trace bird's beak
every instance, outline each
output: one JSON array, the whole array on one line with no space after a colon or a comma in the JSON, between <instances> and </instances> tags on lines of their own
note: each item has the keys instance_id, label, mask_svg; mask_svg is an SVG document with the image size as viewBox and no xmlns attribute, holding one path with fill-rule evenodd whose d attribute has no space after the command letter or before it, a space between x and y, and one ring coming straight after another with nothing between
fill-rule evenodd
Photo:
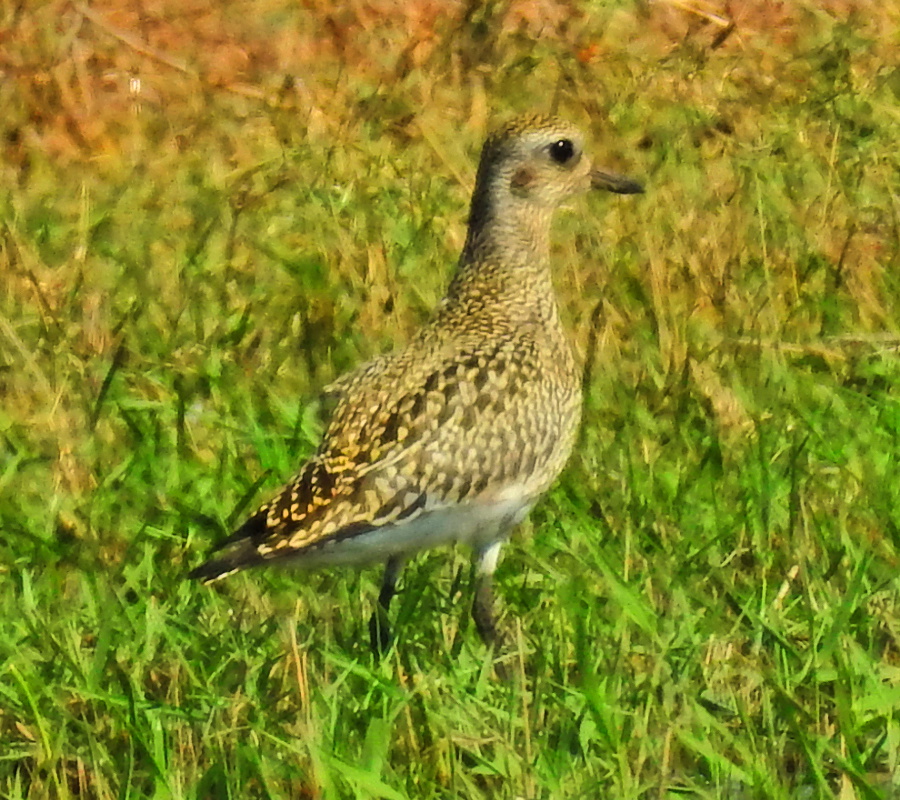
<instances>
[{"instance_id":1,"label":"bird's beak","mask_svg":"<svg viewBox=\"0 0 900 800\"><path fill-rule=\"evenodd\" d=\"M643 193L644 189L642 184L629 178L600 170L595 169L590 172L592 189L601 189L621 194L628 194Z\"/></svg>"}]
</instances>

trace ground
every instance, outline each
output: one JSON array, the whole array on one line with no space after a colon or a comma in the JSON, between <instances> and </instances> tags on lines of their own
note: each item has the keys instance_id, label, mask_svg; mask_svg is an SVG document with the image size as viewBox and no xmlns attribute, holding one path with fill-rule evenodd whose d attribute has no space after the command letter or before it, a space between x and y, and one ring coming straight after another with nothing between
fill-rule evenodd
<instances>
[{"instance_id":1,"label":"ground","mask_svg":"<svg viewBox=\"0 0 900 800\"><path fill-rule=\"evenodd\" d=\"M900 6L861 2L353 2L4 2L0 3L0 741L0 797L545 798L881 798L900 791L900 501L900 202L897 195ZM377 594L378 571L254 572L207 590L183 579L217 541L292 473L321 435L323 386L358 363L406 339L440 298L461 245L479 144L492 122L524 110L556 111L586 128L600 163L645 181L643 198L595 197L572 203L554 230L556 278L564 313L586 367L583 434L566 473L504 554L497 589L512 640L508 682L498 680L465 612L471 599L466 553L422 555L406 572L396 606L398 644L381 663L368 653L366 623Z\"/></svg>"}]
</instances>

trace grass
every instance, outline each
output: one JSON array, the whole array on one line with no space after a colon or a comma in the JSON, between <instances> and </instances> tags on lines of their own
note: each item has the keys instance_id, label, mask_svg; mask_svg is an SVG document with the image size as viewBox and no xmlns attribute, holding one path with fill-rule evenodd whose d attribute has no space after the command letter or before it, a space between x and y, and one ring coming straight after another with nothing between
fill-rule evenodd
<instances>
[{"instance_id":1,"label":"grass","mask_svg":"<svg viewBox=\"0 0 900 800\"><path fill-rule=\"evenodd\" d=\"M130 28L125 6L97 7L75 27L68 6L1 7L17 71L0 89L5 114L0 221L0 797L535 798L883 798L900 792L900 510L900 298L896 139L898 80L890 48L900 35L897 12L855 14L850 4L746 5L733 34L674 4L545 4L546 27L497 3L455 24L400 14L383 30L347 13L259 0L249 16L198 4L191 14L165 8L136 27L155 49L148 55L114 34ZM647 181L645 198L587 198L560 219L555 233L559 294L587 368L583 437L564 476L507 549L497 579L512 641L509 682L498 682L466 614L470 599L466 553L431 552L408 567L395 608L398 647L376 664L365 643L379 572L252 572L207 591L183 575L313 449L323 426L318 392L334 377L408 337L441 296L464 235L465 205L489 108L500 115L552 104L591 131L602 161ZM293 36L345 49L312 53L293 89L266 59ZM187 58L172 68L153 56L165 51ZM126 75L141 75L142 93L128 92Z\"/></svg>"}]
</instances>

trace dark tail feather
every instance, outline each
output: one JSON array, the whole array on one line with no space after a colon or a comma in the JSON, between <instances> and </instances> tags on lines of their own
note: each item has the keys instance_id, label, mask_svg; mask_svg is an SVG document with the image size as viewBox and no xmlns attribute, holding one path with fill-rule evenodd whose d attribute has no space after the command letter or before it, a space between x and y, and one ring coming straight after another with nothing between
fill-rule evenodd
<instances>
[{"instance_id":1,"label":"dark tail feather","mask_svg":"<svg viewBox=\"0 0 900 800\"><path fill-rule=\"evenodd\" d=\"M210 559L194 569L188 574L189 578L199 580L207 584L223 579L243 569L262 563L265 559L257 553L255 548L248 543L246 546L235 548L230 552L222 556Z\"/></svg>"},{"instance_id":2,"label":"dark tail feather","mask_svg":"<svg viewBox=\"0 0 900 800\"><path fill-rule=\"evenodd\" d=\"M265 539L267 509L260 509L236 531L216 546L215 552L223 551L221 555L210 559L194 569L188 574L189 578L199 580L207 584L223 579L240 570L263 563L264 557L259 553L258 546Z\"/></svg>"}]
</instances>

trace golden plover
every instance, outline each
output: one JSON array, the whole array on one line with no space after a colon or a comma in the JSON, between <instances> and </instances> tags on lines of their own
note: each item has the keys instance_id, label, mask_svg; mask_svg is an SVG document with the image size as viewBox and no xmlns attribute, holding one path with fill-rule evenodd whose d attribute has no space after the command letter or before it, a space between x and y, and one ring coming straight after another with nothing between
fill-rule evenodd
<instances>
[{"instance_id":1,"label":"golden plover","mask_svg":"<svg viewBox=\"0 0 900 800\"><path fill-rule=\"evenodd\" d=\"M472 614L482 639L489 645L496 640L491 580L503 542L559 474L571 451L580 419L580 375L559 316L550 274L549 239L552 212L566 199L594 187L624 194L643 191L639 183L595 168L583 150L583 135L569 123L554 117L530 115L517 118L491 135L484 144L471 205L466 242L451 286L433 317L405 347L368 362L328 387L338 400L320 447L292 481L219 546L220 553L190 573L207 583L254 565L283 562L304 568L386 562L378 608L370 623L373 649L388 644L387 612L405 558L419 550L462 541L474 549L476 583Z\"/></svg>"}]
</instances>

